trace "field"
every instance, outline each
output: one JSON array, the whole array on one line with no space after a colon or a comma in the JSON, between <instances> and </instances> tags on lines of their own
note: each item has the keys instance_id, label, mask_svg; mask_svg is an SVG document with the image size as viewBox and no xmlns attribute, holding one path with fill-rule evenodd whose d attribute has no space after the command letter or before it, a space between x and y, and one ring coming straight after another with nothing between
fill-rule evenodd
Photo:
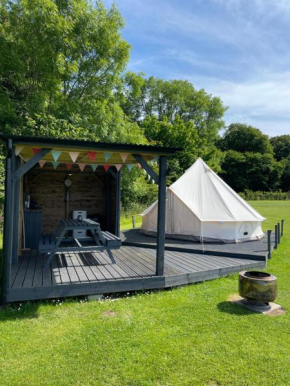
<instances>
[{"instance_id":1,"label":"field","mask_svg":"<svg viewBox=\"0 0 290 386\"><path fill-rule=\"evenodd\" d=\"M285 234L279 247L268 264L268 271L278 276L279 294L277 302L285 308L286 314L273 317L252 313L226 301L237 292L237 274L226 278L160 292L130 295L98 302L88 302L84 299L77 300L25 303L12 306L0 312L0 385L136 385L290 385L290 257L290 201L261 201L251 203L266 219L264 230L271 228L278 220L285 219Z\"/></svg>"}]
</instances>

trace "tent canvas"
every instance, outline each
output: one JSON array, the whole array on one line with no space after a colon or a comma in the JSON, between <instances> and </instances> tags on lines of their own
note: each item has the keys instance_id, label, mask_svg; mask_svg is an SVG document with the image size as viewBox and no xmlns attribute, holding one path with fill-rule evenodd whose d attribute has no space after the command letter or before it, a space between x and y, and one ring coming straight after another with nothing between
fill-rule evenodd
<instances>
[{"instance_id":1,"label":"tent canvas","mask_svg":"<svg viewBox=\"0 0 290 386\"><path fill-rule=\"evenodd\" d=\"M166 236L176 238L208 241L239 242L261 239L264 235L261 226L261 224L264 218L232 189L214 172L199 158L180 178L167 189L166 208ZM148 234L155 234L157 227L157 201L142 213L142 221L141 232Z\"/></svg>"}]
</instances>

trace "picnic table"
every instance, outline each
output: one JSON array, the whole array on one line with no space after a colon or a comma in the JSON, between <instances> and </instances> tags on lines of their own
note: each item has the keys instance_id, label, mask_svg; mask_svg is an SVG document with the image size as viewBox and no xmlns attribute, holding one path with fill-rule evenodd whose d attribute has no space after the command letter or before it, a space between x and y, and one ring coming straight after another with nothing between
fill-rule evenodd
<instances>
[{"instance_id":1,"label":"picnic table","mask_svg":"<svg viewBox=\"0 0 290 386\"><path fill-rule=\"evenodd\" d=\"M106 250L112 262L115 263L111 250L120 248L121 244L121 239L109 232L105 232L101 230L100 224L90 219L75 220L73 219L62 219L53 234L46 235L42 235L39 246L39 251L43 253L47 253L47 258L44 264L44 268L47 268L57 252L81 252L104 251ZM67 233L76 230L87 230L91 235L91 237L82 238L82 239L74 237L66 237ZM92 241L94 245L87 246L82 244L83 240L88 241ZM70 245L72 241L76 245ZM64 243L67 245L62 245Z\"/></svg>"}]
</instances>

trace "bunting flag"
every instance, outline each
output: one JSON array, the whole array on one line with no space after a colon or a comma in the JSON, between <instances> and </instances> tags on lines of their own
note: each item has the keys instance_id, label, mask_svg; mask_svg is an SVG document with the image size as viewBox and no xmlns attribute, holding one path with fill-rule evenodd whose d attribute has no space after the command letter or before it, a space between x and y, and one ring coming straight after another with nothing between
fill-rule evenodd
<instances>
[{"instance_id":1,"label":"bunting flag","mask_svg":"<svg viewBox=\"0 0 290 386\"><path fill-rule=\"evenodd\" d=\"M62 152L58 150L52 150L51 153L55 162L57 162L59 157L60 156Z\"/></svg>"},{"instance_id":2,"label":"bunting flag","mask_svg":"<svg viewBox=\"0 0 290 386\"><path fill-rule=\"evenodd\" d=\"M139 163L137 164L139 169L142 168L141 164Z\"/></svg>"},{"instance_id":3,"label":"bunting flag","mask_svg":"<svg viewBox=\"0 0 290 386\"><path fill-rule=\"evenodd\" d=\"M56 161L54 162L52 162L53 168L56 169L59 163Z\"/></svg>"},{"instance_id":4,"label":"bunting flag","mask_svg":"<svg viewBox=\"0 0 290 386\"><path fill-rule=\"evenodd\" d=\"M94 172L95 172L98 166L98 164L91 164L91 166Z\"/></svg>"},{"instance_id":5,"label":"bunting flag","mask_svg":"<svg viewBox=\"0 0 290 386\"><path fill-rule=\"evenodd\" d=\"M122 164L119 164L115 165L115 166L117 170L117 171L121 171L120 170L122 166Z\"/></svg>"},{"instance_id":6,"label":"bunting flag","mask_svg":"<svg viewBox=\"0 0 290 386\"><path fill-rule=\"evenodd\" d=\"M110 165L103 165L104 168L107 173L110 167Z\"/></svg>"},{"instance_id":7,"label":"bunting flag","mask_svg":"<svg viewBox=\"0 0 290 386\"><path fill-rule=\"evenodd\" d=\"M95 159L97 153L95 151L91 151L87 153L87 155L90 161L93 162Z\"/></svg>"},{"instance_id":8,"label":"bunting flag","mask_svg":"<svg viewBox=\"0 0 290 386\"><path fill-rule=\"evenodd\" d=\"M40 168L41 168L45 165L46 161L42 160L39 161Z\"/></svg>"},{"instance_id":9,"label":"bunting flag","mask_svg":"<svg viewBox=\"0 0 290 386\"><path fill-rule=\"evenodd\" d=\"M72 167L72 164L70 163L66 163L67 170L70 171Z\"/></svg>"},{"instance_id":10,"label":"bunting flag","mask_svg":"<svg viewBox=\"0 0 290 386\"><path fill-rule=\"evenodd\" d=\"M74 162L72 163L75 163L79 155L79 152L68 152L70 156L72 161Z\"/></svg>"},{"instance_id":11,"label":"bunting flag","mask_svg":"<svg viewBox=\"0 0 290 386\"><path fill-rule=\"evenodd\" d=\"M129 170L130 172L133 166L133 164L127 164L127 166Z\"/></svg>"},{"instance_id":12,"label":"bunting flag","mask_svg":"<svg viewBox=\"0 0 290 386\"><path fill-rule=\"evenodd\" d=\"M125 163L128 156L128 153L120 153L120 156L123 162L124 163Z\"/></svg>"},{"instance_id":13,"label":"bunting flag","mask_svg":"<svg viewBox=\"0 0 290 386\"><path fill-rule=\"evenodd\" d=\"M18 156L22 150L23 150L24 146L16 146L15 149L15 155Z\"/></svg>"},{"instance_id":14,"label":"bunting flag","mask_svg":"<svg viewBox=\"0 0 290 386\"><path fill-rule=\"evenodd\" d=\"M32 150L34 154L35 155L39 153L41 149L39 148L32 148Z\"/></svg>"},{"instance_id":15,"label":"bunting flag","mask_svg":"<svg viewBox=\"0 0 290 386\"><path fill-rule=\"evenodd\" d=\"M79 167L81 171L83 171L86 165L87 164L78 164Z\"/></svg>"},{"instance_id":16,"label":"bunting flag","mask_svg":"<svg viewBox=\"0 0 290 386\"><path fill-rule=\"evenodd\" d=\"M155 155L154 158L154 159L157 163L159 159L159 156Z\"/></svg>"},{"instance_id":17,"label":"bunting flag","mask_svg":"<svg viewBox=\"0 0 290 386\"><path fill-rule=\"evenodd\" d=\"M113 153L104 153L105 160L107 163L110 158L112 154Z\"/></svg>"}]
</instances>

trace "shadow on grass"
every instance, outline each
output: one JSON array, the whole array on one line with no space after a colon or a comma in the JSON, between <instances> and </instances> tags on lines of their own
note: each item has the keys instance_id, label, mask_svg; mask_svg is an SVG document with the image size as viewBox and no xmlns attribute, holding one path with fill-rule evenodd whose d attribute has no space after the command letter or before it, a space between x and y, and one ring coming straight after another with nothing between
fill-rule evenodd
<instances>
[{"instance_id":1,"label":"shadow on grass","mask_svg":"<svg viewBox=\"0 0 290 386\"><path fill-rule=\"evenodd\" d=\"M4 308L0 309L0 323L13 320L30 319L34 319L39 317L38 311L39 303L34 303L24 302L22 303L15 303L11 304Z\"/></svg>"},{"instance_id":2,"label":"shadow on grass","mask_svg":"<svg viewBox=\"0 0 290 386\"><path fill-rule=\"evenodd\" d=\"M244 316L254 314L251 311L246 309L240 305L235 303L231 301L223 301L218 304L217 307L221 312L239 316Z\"/></svg>"}]
</instances>

